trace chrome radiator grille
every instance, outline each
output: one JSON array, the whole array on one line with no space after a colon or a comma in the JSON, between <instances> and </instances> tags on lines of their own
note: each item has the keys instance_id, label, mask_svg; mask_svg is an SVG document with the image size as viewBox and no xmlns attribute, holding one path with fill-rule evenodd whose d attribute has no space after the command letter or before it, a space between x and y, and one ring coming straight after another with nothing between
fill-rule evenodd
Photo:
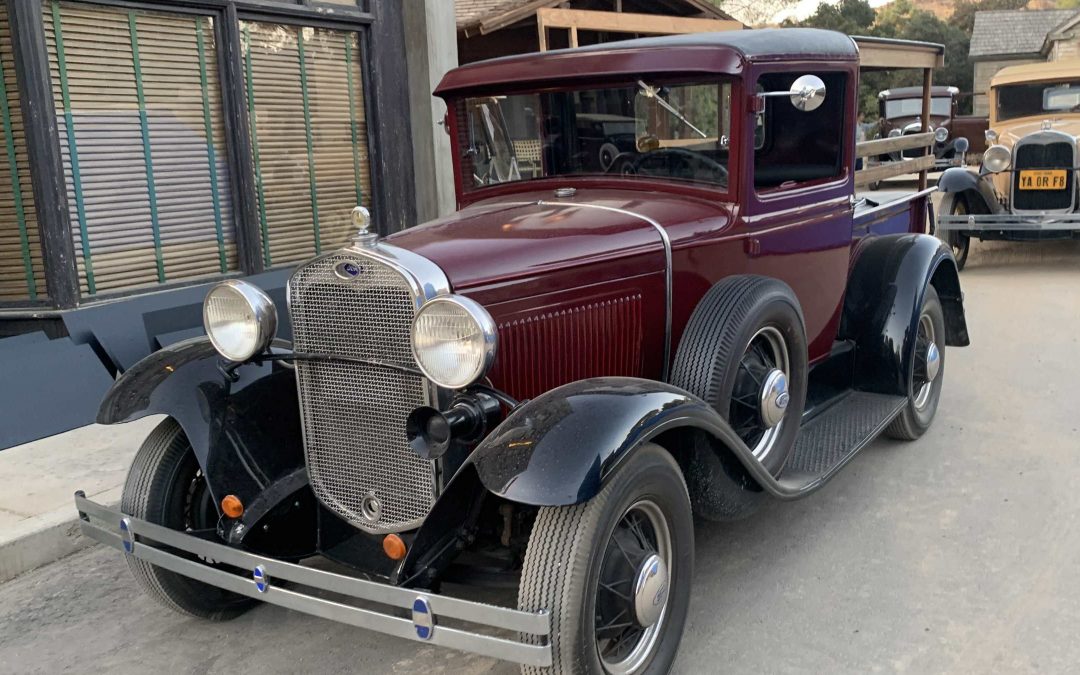
<instances>
[{"instance_id":1,"label":"chrome radiator grille","mask_svg":"<svg viewBox=\"0 0 1080 675\"><path fill-rule=\"evenodd\" d=\"M296 366L307 464L311 484L317 497L331 510L365 531L380 533L410 529L422 522L436 498L434 464L417 456L406 446L405 419L416 407L429 404L429 383L425 378L382 367L331 362L297 361ZM407 280L390 266L347 250L315 260L295 273L289 284L289 302L296 351L363 358L416 368L410 349L410 329L417 301Z\"/></svg>"}]
</instances>

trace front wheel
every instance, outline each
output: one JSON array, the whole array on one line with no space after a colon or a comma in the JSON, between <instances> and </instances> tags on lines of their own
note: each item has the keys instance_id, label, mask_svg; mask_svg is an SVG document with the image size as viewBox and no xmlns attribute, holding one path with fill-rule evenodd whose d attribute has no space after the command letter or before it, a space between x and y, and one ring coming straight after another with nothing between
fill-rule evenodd
<instances>
[{"instance_id":1,"label":"front wheel","mask_svg":"<svg viewBox=\"0 0 1080 675\"><path fill-rule=\"evenodd\" d=\"M942 307L937 293L933 286L927 285L918 323L918 330L907 378L908 384L908 401L902 412L885 431L888 436L901 440L914 440L922 436L929 427L936 413L941 393L944 371L945 328Z\"/></svg>"},{"instance_id":2,"label":"front wheel","mask_svg":"<svg viewBox=\"0 0 1080 675\"><path fill-rule=\"evenodd\" d=\"M950 246L959 272L963 270L970 250L970 236L956 230L947 230L944 235L944 241ZM940 212L952 215L966 215L970 212L964 196L950 193L943 198Z\"/></svg>"},{"instance_id":3,"label":"front wheel","mask_svg":"<svg viewBox=\"0 0 1080 675\"><path fill-rule=\"evenodd\" d=\"M197 533L213 532L218 520L218 514L208 487L192 448L179 424L171 418L165 420L153 430L137 452L123 489L121 502L122 512L138 519L172 529ZM205 619L222 620L233 618L257 603L253 600L166 570L128 554L126 561L137 583L148 595L163 605L177 612Z\"/></svg>"},{"instance_id":4,"label":"front wheel","mask_svg":"<svg viewBox=\"0 0 1080 675\"><path fill-rule=\"evenodd\" d=\"M553 665L550 670L523 665L522 673L569 673L614 674L667 673L673 661L683 630L689 603L694 551L692 516L687 489L680 470L671 455L659 446L648 444L635 451L597 496L579 505L540 508L529 540L521 577L518 606L525 611L547 610L551 613Z\"/></svg>"}]
</instances>

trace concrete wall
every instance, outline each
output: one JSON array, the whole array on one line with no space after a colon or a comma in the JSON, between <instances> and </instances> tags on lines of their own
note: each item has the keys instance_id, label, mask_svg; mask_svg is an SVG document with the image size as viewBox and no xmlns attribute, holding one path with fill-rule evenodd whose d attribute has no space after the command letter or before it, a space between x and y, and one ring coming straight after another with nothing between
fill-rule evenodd
<instances>
[{"instance_id":1,"label":"concrete wall","mask_svg":"<svg viewBox=\"0 0 1080 675\"><path fill-rule=\"evenodd\" d=\"M458 64L454 3L443 0L403 0L408 73L408 81L413 138L412 148L415 170L415 188L418 224L452 212L456 207L450 140L441 123L445 117L446 108L442 100L430 94L446 72Z\"/></svg>"},{"instance_id":2,"label":"concrete wall","mask_svg":"<svg viewBox=\"0 0 1080 675\"><path fill-rule=\"evenodd\" d=\"M989 113L988 91L991 77L1004 67L1023 64L1040 62L1041 59L1026 58L1028 59L1010 59L977 61L974 65L973 90L974 94L973 101L973 115L985 115Z\"/></svg>"}]
</instances>

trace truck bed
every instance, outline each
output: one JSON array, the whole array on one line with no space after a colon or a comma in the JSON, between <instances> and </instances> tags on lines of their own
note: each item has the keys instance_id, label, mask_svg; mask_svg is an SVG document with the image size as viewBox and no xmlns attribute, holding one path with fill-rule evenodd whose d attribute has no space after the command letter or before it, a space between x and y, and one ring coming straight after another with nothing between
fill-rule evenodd
<instances>
[{"instance_id":1,"label":"truck bed","mask_svg":"<svg viewBox=\"0 0 1080 675\"><path fill-rule=\"evenodd\" d=\"M931 194L937 190L935 186L922 191L902 190L856 191L856 201L853 219L853 231L857 234L894 234L910 232L929 232L926 206Z\"/></svg>"}]
</instances>

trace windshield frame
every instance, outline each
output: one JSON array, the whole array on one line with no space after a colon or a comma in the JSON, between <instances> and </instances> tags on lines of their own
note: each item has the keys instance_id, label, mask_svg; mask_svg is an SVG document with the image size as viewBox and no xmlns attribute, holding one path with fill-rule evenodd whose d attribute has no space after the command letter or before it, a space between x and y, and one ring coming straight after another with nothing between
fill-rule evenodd
<instances>
[{"instance_id":1,"label":"windshield frame","mask_svg":"<svg viewBox=\"0 0 1080 675\"><path fill-rule=\"evenodd\" d=\"M673 75L647 74L651 84L658 82L666 86L701 84L731 85L731 99L727 163L729 178L727 185L656 176L589 173L572 173L525 178L488 185L471 185L464 174L466 170L463 154L468 148L468 140L462 133L468 126L467 115L462 114L468 100L476 98L555 93L604 89L631 88L637 90L640 75L620 73L618 77L576 79L571 83L533 83L519 87L512 86L488 87L476 90L463 91L445 99L447 104L446 127L450 137L456 192L460 206L502 195L539 191L561 187L584 187L665 191L723 201L733 201L743 181L742 135L745 128L742 78L729 73L695 73Z\"/></svg>"}]
</instances>

